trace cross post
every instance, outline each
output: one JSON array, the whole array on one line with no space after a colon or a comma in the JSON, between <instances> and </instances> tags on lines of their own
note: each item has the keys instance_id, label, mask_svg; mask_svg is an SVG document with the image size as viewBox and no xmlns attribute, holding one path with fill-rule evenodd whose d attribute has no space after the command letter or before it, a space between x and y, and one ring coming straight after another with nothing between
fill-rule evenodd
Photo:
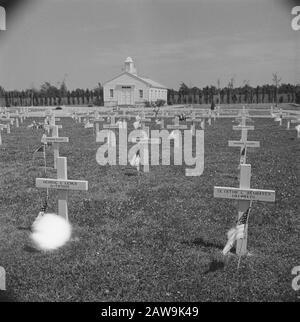
<instances>
[{"instance_id":1,"label":"cross post","mask_svg":"<svg viewBox=\"0 0 300 322\"><path fill-rule=\"evenodd\" d=\"M216 186L214 188L214 197L217 198L233 199L238 200L238 220L248 210L252 201L275 202L275 190L250 189L251 171L251 164L240 164L240 179L239 188L224 187ZM240 256L248 254L247 246L248 228L246 223L245 225L243 238L237 240L236 250L236 254Z\"/></svg>"},{"instance_id":2,"label":"cross post","mask_svg":"<svg viewBox=\"0 0 300 322\"><path fill-rule=\"evenodd\" d=\"M43 188L54 189L58 190L58 215L64 217L68 222L68 203L67 205L68 197L68 190L73 190L88 191L88 182L83 180L69 180L67 177L67 157L58 157L57 162L57 179L40 178L36 178L36 188Z\"/></svg>"},{"instance_id":3,"label":"cross post","mask_svg":"<svg viewBox=\"0 0 300 322\"><path fill-rule=\"evenodd\" d=\"M54 161L54 169L57 169L57 160L59 156L59 144L62 143L67 143L69 142L69 138L67 137L59 137L58 128L58 127L59 126L56 125L52 126L52 137L46 137L45 135L43 136L41 141L42 143L46 143L50 142L53 143Z\"/></svg>"}]
</instances>

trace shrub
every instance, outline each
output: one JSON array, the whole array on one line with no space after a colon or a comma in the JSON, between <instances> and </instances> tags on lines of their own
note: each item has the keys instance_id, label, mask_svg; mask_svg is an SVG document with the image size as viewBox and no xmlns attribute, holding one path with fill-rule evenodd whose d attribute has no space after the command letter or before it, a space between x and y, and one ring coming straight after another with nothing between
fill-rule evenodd
<instances>
[{"instance_id":1,"label":"shrub","mask_svg":"<svg viewBox=\"0 0 300 322\"><path fill-rule=\"evenodd\" d=\"M160 99L156 101L156 106L159 107L164 106L166 102L165 100Z\"/></svg>"}]
</instances>

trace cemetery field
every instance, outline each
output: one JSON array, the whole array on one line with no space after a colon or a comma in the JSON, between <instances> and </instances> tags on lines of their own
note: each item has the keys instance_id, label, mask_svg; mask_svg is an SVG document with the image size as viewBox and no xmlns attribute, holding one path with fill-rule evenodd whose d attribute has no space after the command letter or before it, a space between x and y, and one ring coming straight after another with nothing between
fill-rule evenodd
<instances>
[{"instance_id":1,"label":"cemetery field","mask_svg":"<svg viewBox=\"0 0 300 322\"><path fill-rule=\"evenodd\" d=\"M29 118L18 128L12 128L11 134L2 133L3 143L0 147L0 263L6 270L8 297L14 301L227 301L299 301L297 294L292 288L292 268L300 265L300 240L299 194L300 180L300 143L295 129L286 130L285 121L281 128L273 119L254 119L255 130L248 133L248 140L260 141L260 147L247 152L247 161L252 167L251 188L276 190L276 203L254 202L250 215L248 245L252 256L242 257L238 271L238 258L235 254L224 257L221 252L227 241L226 232L234 226L237 218L236 201L227 199L217 199L213 197L213 186L238 187L239 149L228 147L228 140L239 140L240 132L232 130L233 119L218 119L205 129L205 162L203 175L196 177L185 177L185 169L189 166L150 166L150 172L137 174L132 166L100 166L96 161L96 153L101 144L95 141L94 129L89 129L69 118L62 119L63 128L58 135L69 137L69 143L60 144L60 155L68 158L68 178L88 181L89 191L72 191L69 195L69 219L73 227L72 239L64 247L52 252L39 252L32 246L30 239L30 227L41 208L46 191L35 187L35 178L46 176L37 159L33 162L33 151L39 147L43 131L26 128L33 120ZM56 212L57 200L56 192L51 190L48 212ZM47 151L47 164L53 168L53 153L50 147ZM47 173L49 177L55 177L57 173L48 168ZM156 129L154 121L149 129Z\"/></svg>"}]
</instances>

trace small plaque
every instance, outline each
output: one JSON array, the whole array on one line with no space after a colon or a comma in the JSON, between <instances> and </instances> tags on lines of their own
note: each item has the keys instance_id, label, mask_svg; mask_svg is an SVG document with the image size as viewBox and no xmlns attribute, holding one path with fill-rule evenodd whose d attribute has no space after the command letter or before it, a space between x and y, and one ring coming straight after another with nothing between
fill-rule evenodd
<instances>
[{"instance_id":1,"label":"small plaque","mask_svg":"<svg viewBox=\"0 0 300 322\"><path fill-rule=\"evenodd\" d=\"M88 182L86 181L76 180L72 180L52 179L40 178L36 178L36 187L41 188L46 188L62 190L82 190L87 191L88 189Z\"/></svg>"},{"instance_id":2,"label":"small plaque","mask_svg":"<svg viewBox=\"0 0 300 322\"><path fill-rule=\"evenodd\" d=\"M254 130L254 126L233 126L233 130L241 130L245 129L246 130Z\"/></svg>"},{"instance_id":3,"label":"small plaque","mask_svg":"<svg viewBox=\"0 0 300 322\"><path fill-rule=\"evenodd\" d=\"M260 147L260 142L258 141L244 141L246 142L240 141L229 141L229 146L232 147L244 147L246 145L248 147L254 147L252 148Z\"/></svg>"},{"instance_id":4,"label":"small plaque","mask_svg":"<svg viewBox=\"0 0 300 322\"><path fill-rule=\"evenodd\" d=\"M69 138L67 137L44 137L43 139L42 137L42 142L60 143L67 143L69 142Z\"/></svg>"},{"instance_id":5,"label":"small plaque","mask_svg":"<svg viewBox=\"0 0 300 322\"><path fill-rule=\"evenodd\" d=\"M187 129L187 126L185 125L167 125L167 129L172 129L175 130L173 129L177 130L175 129L183 130Z\"/></svg>"},{"instance_id":6,"label":"small plaque","mask_svg":"<svg viewBox=\"0 0 300 322\"><path fill-rule=\"evenodd\" d=\"M252 200L257 201L274 202L275 200L275 191L273 190L250 189L231 188L229 187L214 187L214 197L217 198L233 199L240 200L247 200L251 201Z\"/></svg>"}]
</instances>

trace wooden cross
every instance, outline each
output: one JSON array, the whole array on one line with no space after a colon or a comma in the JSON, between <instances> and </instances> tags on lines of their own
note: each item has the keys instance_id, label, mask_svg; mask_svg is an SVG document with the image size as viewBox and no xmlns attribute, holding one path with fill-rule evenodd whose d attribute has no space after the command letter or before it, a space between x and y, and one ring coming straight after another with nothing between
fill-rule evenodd
<instances>
[{"instance_id":1,"label":"wooden cross","mask_svg":"<svg viewBox=\"0 0 300 322\"><path fill-rule=\"evenodd\" d=\"M292 119L291 122L291 123L295 124L299 124L300 122L300 118L296 119ZM300 138L300 132L298 129L297 132L297 138Z\"/></svg>"},{"instance_id":2,"label":"wooden cross","mask_svg":"<svg viewBox=\"0 0 300 322\"><path fill-rule=\"evenodd\" d=\"M1 265L0 267L0 289L1 291L5 291L6 289L6 274L5 270Z\"/></svg>"},{"instance_id":3,"label":"wooden cross","mask_svg":"<svg viewBox=\"0 0 300 322\"><path fill-rule=\"evenodd\" d=\"M211 122L212 112L213 111L209 110L208 119L208 123L211 127Z\"/></svg>"},{"instance_id":4,"label":"wooden cross","mask_svg":"<svg viewBox=\"0 0 300 322\"><path fill-rule=\"evenodd\" d=\"M229 141L229 146L232 147L240 147L240 164L245 163L246 163L246 159L247 147L254 147L252 148L260 147L260 143L257 141L247 141L247 138L248 130L254 130L254 126L247 126L246 123L246 119L244 115L241 120L241 124L237 126L233 126L233 130L241 130L241 140L239 141Z\"/></svg>"},{"instance_id":5,"label":"wooden cross","mask_svg":"<svg viewBox=\"0 0 300 322\"><path fill-rule=\"evenodd\" d=\"M174 120L174 124L172 125L167 125L167 129L171 129L175 130L173 129L179 130L183 130L187 129L187 125L183 124L185 125L180 125L179 122L179 118L177 115Z\"/></svg>"},{"instance_id":6,"label":"wooden cross","mask_svg":"<svg viewBox=\"0 0 300 322\"><path fill-rule=\"evenodd\" d=\"M239 188L224 187L216 186L214 188L214 197L217 198L233 199L238 200L238 220L248 210L252 201L275 202L275 190L250 189L251 171L251 164L241 164L240 173L240 181ZM244 237L243 239L237 239L236 252L239 255L247 255L248 251L247 250L248 224L245 224Z\"/></svg>"},{"instance_id":7,"label":"wooden cross","mask_svg":"<svg viewBox=\"0 0 300 322\"><path fill-rule=\"evenodd\" d=\"M247 141L247 137L245 140L237 141L228 141L229 145L229 147L240 147L240 164L246 163L246 159L247 147L257 148L260 147L260 142L258 141Z\"/></svg>"},{"instance_id":8,"label":"wooden cross","mask_svg":"<svg viewBox=\"0 0 300 322\"><path fill-rule=\"evenodd\" d=\"M7 130L7 126L9 125L5 124L0 124L0 145L2 145L2 139L1 132L5 127Z\"/></svg>"},{"instance_id":9,"label":"wooden cross","mask_svg":"<svg viewBox=\"0 0 300 322\"><path fill-rule=\"evenodd\" d=\"M9 124L0 124L0 144L2 144L1 131L4 129L6 129L6 132L9 133L9 129L8 131L9 127Z\"/></svg>"},{"instance_id":10,"label":"wooden cross","mask_svg":"<svg viewBox=\"0 0 300 322\"><path fill-rule=\"evenodd\" d=\"M59 137L58 128L58 126L56 125L52 127L52 137L46 137L45 134L42 138L41 142L45 144L46 143L50 142L53 143L54 159L54 169L57 169L57 160L59 156L59 143L67 143L69 142L69 138L67 137Z\"/></svg>"},{"instance_id":11,"label":"wooden cross","mask_svg":"<svg viewBox=\"0 0 300 322\"><path fill-rule=\"evenodd\" d=\"M293 116L288 113L282 117L284 118L282 119L286 119L287 121L287 128L285 129L289 130L290 129L290 125L291 121L292 120L296 117L294 116Z\"/></svg>"},{"instance_id":12,"label":"wooden cross","mask_svg":"<svg viewBox=\"0 0 300 322\"><path fill-rule=\"evenodd\" d=\"M139 121L140 121L141 125L142 125L142 129L146 131L147 131L147 135L149 136L149 127L147 127L145 123L149 123L151 122L151 118L147 118L144 116L142 116Z\"/></svg>"},{"instance_id":13,"label":"wooden cross","mask_svg":"<svg viewBox=\"0 0 300 322\"><path fill-rule=\"evenodd\" d=\"M282 122L283 116L281 109L279 113L274 113L274 117L276 122L279 121L279 126L282 126Z\"/></svg>"},{"instance_id":14,"label":"wooden cross","mask_svg":"<svg viewBox=\"0 0 300 322\"><path fill-rule=\"evenodd\" d=\"M119 129L120 127L120 125L115 122L116 117L117 116L114 115L110 116L110 118L111 123L109 124L103 124L103 128L112 130ZM116 141L111 139L113 138L111 136L110 134L108 137L108 145L112 147L115 147L116 145ZM110 131L109 133L111 133ZM115 131L114 132L115 134Z\"/></svg>"},{"instance_id":15,"label":"wooden cross","mask_svg":"<svg viewBox=\"0 0 300 322\"><path fill-rule=\"evenodd\" d=\"M192 122L191 127L191 132L193 137L195 134L195 122L196 120L195 111L193 111L190 117L186 119L187 124L188 122Z\"/></svg>"},{"instance_id":16,"label":"wooden cross","mask_svg":"<svg viewBox=\"0 0 300 322\"><path fill-rule=\"evenodd\" d=\"M145 172L149 172L149 158L148 149L148 145L149 143L151 147L152 144L157 144L158 146L161 142L160 138L149 138L148 134L146 137L139 137L137 141L135 137L132 141L132 143L138 143L138 146L143 146L144 151L146 150L145 147L147 147L147 151L146 156L144 156L143 167L143 171Z\"/></svg>"},{"instance_id":17,"label":"wooden cross","mask_svg":"<svg viewBox=\"0 0 300 322\"><path fill-rule=\"evenodd\" d=\"M172 125L167 125L167 129L178 130L183 130L187 129L187 125L180 125L179 122L179 118L177 115L174 120L174 124ZM178 148L179 148L179 140L175 140L175 147Z\"/></svg>"},{"instance_id":18,"label":"wooden cross","mask_svg":"<svg viewBox=\"0 0 300 322\"><path fill-rule=\"evenodd\" d=\"M195 133L196 123L200 123L201 124L201 128L204 129L205 127L205 123L204 119L197 119L194 113L191 118L187 118L186 121L188 122L192 122L191 128L191 132L194 137Z\"/></svg>"},{"instance_id":19,"label":"wooden cross","mask_svg":"<svg viewBox=\"0 0 300 322\"><path fill-rule=\"evenodd\" d=\"M111 128L110 126L112 126L116 125L116 115L112 115L107 117L111 118L110 119L110 124L104 124L104 128ZM115 127L111 127L113 128Z\"/></svg>"},{"instance_id":20,"label":"wooden cross","mask_svg":"<svg viewBox=\"0 0 300 322\"><path fill-rule=\"evenodd\" d=\"M99 131L99 122L104 122L104 118L99 117L99 113L97 116L97 117L94 118L90 120L93 124L94 122L95 127L95 130L96 134L96 136Z\"/></svg>"},{"instance_id":21,"label":"wooden cross","mask_svg":"<svg viewBox=\"0 0 300 322\"><path fill-rule=\"evenodd\" d=\"M88 191L88 181L80 180L68 180L67 175L67 157L57 157L57 179L40 178L36 178L36 188L58 189L58 215L68 220L68 206L67 202L68 198L68 191L73 190Z\"/></svg>"},{"instance_id":22,"label":"wooden cross","mask_svg":"<svg viewBox=\"0 0 300 322\"><path fill-rule=\"evenodd\" d=\"M246 121L247 117L246 116L242 116L241 119L241 123L237 126L233 126L233 130L241 130L241 141L247 141L247 136L248 130L254 130L254 126L248 126L246 125Z\"/></svg>"}]
</instances>

